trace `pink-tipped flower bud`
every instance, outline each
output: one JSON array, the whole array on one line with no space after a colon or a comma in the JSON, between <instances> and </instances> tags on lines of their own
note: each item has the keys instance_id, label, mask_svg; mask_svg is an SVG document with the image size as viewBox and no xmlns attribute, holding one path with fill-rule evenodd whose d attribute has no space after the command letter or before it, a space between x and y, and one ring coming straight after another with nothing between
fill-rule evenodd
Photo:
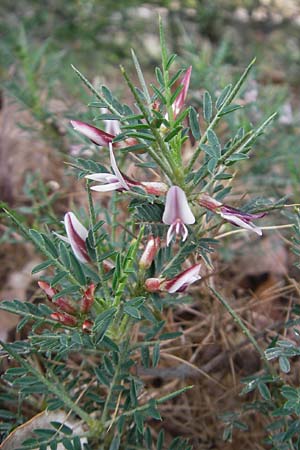
<instances>
[{"instance_id":1,"label":"pink-tipped flower bud","mask_svg":"<svg viewBox=\"0 0 300 450\"><path fill-rule=\"evenodd\" d=\"M222 207L222 203L214 199L208 195L206 194L202 194L199 198L199 202L200 206L202 206L212 211L216 211L221 205Z\"/></svg>"},{"instance_id":2,"label":"pink-tipped flower bud","mask_svg":"<svg viewBox=\"0 0 300 450\"><path fill-rule=\"evenodd\" d=\"M145 289L149 292L158 292L160 289L161 284L163 280L158 278L147 278L149 279L145 280Z\"/></svg>"},{"instance_id":3,"label":"pink-tipped flower bud","mask_svg":"<svg viewBox=\"0 0 300 450\"><path fill-rule=\"evenodd\" d=\"M74 254L79 261L83 263L86 263L90 261L90 258L87 251L86 240L88 236L88 230L81 224L77 218L72 212L65 213L64 222L66 232L68 237L68 241L70 244Z\"/></svg>"},{"instance_id":4,"label":"pink-tipped flower bud","mask_svg":"<svg viewBox=\"0 0 300 450\"><path fill-rule=\"evenodd\" d=\"M108 146L109 143L111 143L115 136L102 130L95 127L87 123L77 120L71 120L70 122L73 128L77 131L85 136L89 139L95 144L101 146Z\"/></svg>"},{"instance_id":5,"label":"pink-tipped flower bud","mask_svg":"<svg viewBox=\"0 0 300 450\"><path fill-rule=\"evenodd\" d=\"M148 194L157 195L155 196L165 195L168 189L168 187L165 183L161 182L141 182L141 187L145 189L145 190Z\"/></svg>"},{"instance_id":6,"label":"pink-tipped flower bud","mask_svg":"<svg viewBox=\"0 0 300 450\"><path fill-rule=\"evenodd\" d=\"M85 320L82 325L82 331L88 333L90 333L92 329L93 325L93 321L89 320Z\"/></svg>"},{"instance_id":7,"label":"pink-tipped flower bud","mask_svg":"<svg viewBox=\"0 0 300 450\"><path fill-rule=\"evenodd\" d=\"M157 237L150 236L145 247L145 249L140 259L139 263L139 267L142 269L148 269L151 265L160 247L160 239L161 238Z\"/></svg>"},{"instance_id":8,"label":"pink-tipped flower bud","mask_svg":"<svg viewBox=\"0 0 300 450\"><path fill-rule=\"evenodd\" d=\"M44 291L50 301L51 301L53 296L57 294L57 290L51 287L50 284L44 281L38 281L38 284L41 290L42 289Z\"/></svg>"},{"instance_id":9,"label":"pink-tipped flower bud","mask_svg":"<svg viewBox=\"0 0 300 450\"><path fill-rule=\"evenodd\" d=\"M54 304L58 306L61 310L70 314L73 314L77 312L76 308L66 299L61 297L54 300L53 299L54 295L55 295L59 292L55 289L51 287L47 282L42 281L38 281L38 284L41 289L45 292L49 300Z\"/></svg>"},{"instance_id":10,"label":"pink-tipped flower bud","mask_svg":"<svg viewBox=\"0 0 300 450\"><path fill-rule=\"evenodd\" d=\"M55 312L50 315L50 316L53 320L57 321L64 325L71 326L75 326L77 323L77 319L74 317L66 313L56 312Z\"/></svg>"},{"instance_id":11,"label":"pink-tipped flower bud","mask_svg":"<svg viewBox=\"0 0 300 450\"><path fill-rule=\"evenodd\" d=\"M103 260L102 264L103 266L104 272L106 272L106 273L115 268L115 265L109 260Z\"/></svg>"},{"instance_id":12,"label":"pink-tipped flower bud","mask_svg":"<svg viewBox=\"0 0 300 450\"><path fill-rule=\"evenodd\" d=\"M94 302L94 298L95 286L94 284L91 284L85 292L84 295L81 300L80 311L85 314L90 310Z\"/></svg>"},{"instance_id":13,"label":"pink-tipped flower bud","mask_svg":"<svg viewBox=\"0 0 300 450\"><path fill-rule=\"evenodd\" d=\"M152 103L151 107L153 111L159 111L160 105L159 101L157 100L156 100Z\"/></svg>"},{"instance_id":14,"label":"pink-tipped flower bud","mask_svg":"<svg viewBox=\"0 0 300 450\"><path fill-rule=\"evenodd\" d=\"M53 303L59 307L62 311L67 313L73 315L77 313L77 310L75 306L68 300L64 298L61 297L54 300Z\"/></svg>"},{"instance_id":15,"label":"pink-tipped flower bud","mask_svg":"<svg viewBox=\"0 0 300 450\"><path fill-rule=\"evenodd\" d=\"M174 118L176 118L182 109L184 105L189 87L192 69L191 65L186 71L180 83L182 87L182 89L177 97L174 102L172 106Z\"/></svg>"}]
</instances>

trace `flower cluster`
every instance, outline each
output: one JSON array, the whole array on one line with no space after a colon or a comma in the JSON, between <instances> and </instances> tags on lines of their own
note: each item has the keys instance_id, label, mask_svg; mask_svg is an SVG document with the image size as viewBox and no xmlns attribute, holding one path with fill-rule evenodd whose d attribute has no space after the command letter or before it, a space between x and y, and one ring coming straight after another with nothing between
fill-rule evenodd
<instances>
[{"instance_id":1,"label":"flower cluster","mask_svg":"<svg viewBox=\"0 0 300 450\"><path fill-rule=\"evenodd\" d=\"M73 327L80 324L83 331L90 331L93 325L92 321L86 318L87 315L91 309L94 302L95 285L91 284L85 291L81 299L77 305L72 301L64 297L57 297L58 291L50 286L48 282L42 281L38 282L39 287L43 290L50 302L58 308L58 311L53 312L50 316L52 319L64 325Z\"/></svg>"},{"instance_id":2,"label":"flower cluster","mask_svg":"<svg viewBox=\"0 0 300 450\"><path fill-rule=\"evenodd\" d=\"M99 129L82 121L72 120L71 124L74 129L92 141L95 145L108 147L110 159L111 172L93 173L85 176L98 184L91 186L92 191L102 192L117 191L121 192L134 190L135 186L152 195L165 196L165 206L161 221L169 227L166 236L166 246L170 245L174 237L180 236L183 243L188 237L188 225L193 225L196 221L186 194L182 187L175 185L168 186L164 182L138 181L133 179L122 173L118 166L114 151L124 145L129 146L138 143L134 138L115 139L122 133L120 121L114 120L104 120L105 130ZM253 214L245 213L220 202L205 194L199 194L198 204L203 207L219 215L225 220L233 224L261 235L263 231L251 221L263 217L265 213ZM196 264L185 270L172 279L158 278L148 278L145 283L145 289L151 292L164 291L171 293L182 292L191 284L200 279L200 264ZM88 231L78 220L72 212L68 212L65 216L64 221L67 237L57 235L62 239L70 244L76 258L83 263L91 262L86 243ZM179 115L185 104L191 76L192 67L188 67L180 82L180 90L172 105L173 120ZM151 265L160 246L160 239L150 236L139 262L140 269L146 271ZM72 314L70 305L65 304L65 300L60 299L55 302L65 313ZM109 270L113 268L113 264L108 261L103 261L104 270ZM91 306L87 294L85 294L86 312ZM160 132L163 136L165 125L161 125ZM65 320L61 315L57 315L57 320ZM167 112L165 116L166 122L170 119ZM102 113L107 113L107 109L103 109Z\"/></svg>"},{"instance_id":3,"label":"flower cluster","mask_svg":"<svg viewBox=\"0 0 300 450\"><path fill-rule=\"evenodd\" d=\"M162 182L140 182L132 179L123 174L118 167L114 154L113 147L117 148L121 143L113 141L121 132L119 122L115 120L105 120L105 131L83 122L76 120L70 121L74 129L90 139L95 144L101 146L108 146L112 173L96 173L86 176L87 179L101 183L91 187L92 190L100 192L115 191L127 191L135 187L143 188L147 193L154 195L166 195L166 203L162 221L170 227L167 234L167 245L169 245L174 235L181 235L184 242L187 238L188 232L186 225L195 223L195 218L188 203L185 192L178 186L172 186L168 189L167 185ZM192 68L193 67L189 67L182 78L180 85L181 89L172 106L173 116L176 118L184 106L189 86ZM68 230L66 226L67 233L69 238Z\"/></svg>"}]
</instances>

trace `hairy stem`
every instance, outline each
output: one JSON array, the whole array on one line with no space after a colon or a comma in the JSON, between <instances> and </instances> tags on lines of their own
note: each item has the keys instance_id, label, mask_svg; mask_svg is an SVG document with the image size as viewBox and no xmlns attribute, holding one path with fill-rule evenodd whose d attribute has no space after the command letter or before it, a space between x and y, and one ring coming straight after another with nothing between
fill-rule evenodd
<instances>
[{"instance_id":1,"label":"hairy stem","mask_svg":"<svg viewBox=\"0 0 300 450\"><path fill-rule=\"evenodd\" d=\"M191 159L186 171L187 175L192 169L201 151L201 146L205 143L207 139L207 135L209 130L213 130L221 119L224 108L230 104L235 97L239 91L243 83L247 77L251 69L255 62L255 59L253 59L246 69L225 100L222 106L217 112L215 116L205 131L200 140L198 146Z\"/></svg>"},{"instance_id":2,"label":"hairy stem","mask_svg":"<svg viewBox=\"0 0 300 450\"><path fill-rule=\"evenodd\" d=\"M151 122L148 117L148 113L144 105L141 101L136 91L136 90L123 67L121 67L121 71L140 109L143 114L146 121L150 128L153 135L154 136L162 154L158 156L148 147L148 152L155 162L160 166L163 171L172 181L176 183L176 175L177 169L172 158L168 148L161 135L159 131ZM169 166L172 170L170 172Z\"/></svg>"},{"instance_id":3,"label":"hairy stem","mask_svg":"<svg viewBox=\"0 0 300 450\"><path fill-rule=\"evenodd\" d=\"M91 224L91 231L93 243L93 246L95 250L96 256L96 261L98 270L98 274L101 282L101 285L103 289L104 295L106 302L109 302L109 297L110 299L108 288L106 283L104 279L105 274L104 273L104 269L102 263L101 261L100 263L100 256L99 249L97 244L97 240L95 234L94 228L96 224L96 217L92 196L90 186L90 180L87 180L87 187L88 199L89 209Z\"/></svg>"}]
</instances>

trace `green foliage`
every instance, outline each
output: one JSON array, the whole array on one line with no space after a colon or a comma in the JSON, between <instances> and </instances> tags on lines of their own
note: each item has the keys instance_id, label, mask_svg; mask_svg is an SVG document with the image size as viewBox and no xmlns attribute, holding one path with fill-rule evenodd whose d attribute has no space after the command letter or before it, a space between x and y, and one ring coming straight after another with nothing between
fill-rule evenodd
<instances>
[{"instance_id":1,"label":"green foliage","mask_svg":"<svg viewBox=\"0 0 300 450\"><path fill-rule=\"evenodd\" d=\"M300 256L300 215L298 210L297 213L295 217L294 234L293 241L293 245L292 250L296 256L297 257L299 258ZM300 262L297 260L295 264L299 269L300 267Z\"/></svg>"},{"instance_id":2,"label":"green foliage","mask_svg":"<svg viewBox=\"0 0 300 450\"><path fill-rule=\"evenodd\" d=\"M132 96L131 106L122 103L107 86L96 87L74 66L75 73L91 93L90 114L95 114L95 121L118 120L121 132L111 142L119 166L133 153L145 152L138 164L145 181L129 180L124 167L121 176L110 151L110 170L104 154L86 158L82 155L72 158L70 165L75 171L79 180L94 173L106 184L116 184L117 190L108 206L94 205L90 182L87 182L88 214L81 214L88 229L73 222L66 229L67 237L53 234L54 229L61 230L53 209L54 199L38 185L29 194L41 197L41 202L22 212L43 215L47 218L41 228L37 222L30 230L19 215L5 206L4 212L26 240L31 242L46 259L33 269L33 275L45 270L39 286L47 295L46 304L15 301L0 302L0 309L22 316L17 331L28 328L26 339L10 343L2 343L2 355L13 359L16 367L10 367L3 376L4 387L10 390L14 397L21 396L17 415L1 413L6 424L2 429L7 432L23 420L22 412L30 403L35 414L41 409L62 410L83 422L85 431L82 436L65 424L53 421L48 427L34 430L33 436L21 443L24 449L55 449L60 443L68 450L107 448L111 450L135 448L188 450L192 448L188 441L177 437L168 447L163 429L154 440L150 427L152 420L162 421L158 406L189 390L191 386L183 387L162 397L148 395L137 369L142 366L146 369L159 366L161 342L182 336L182 331L165 329L163 309L187 300L181 293L199 277L188 278L187 273L202 261L210 270L213 266L210 255L218 244L218 232L226 216L221 208L229 208L231 216L238 217L243 228L249 228L249 214L220 203L232 189L233 172L249 157L249 152L274 119L274 112L258 126L251 125L234 130L225 141L217 125L234 115L241 107L234 103L254 64L254 59L234 84L225 84L217 98L209 89L204 91L201 101L201 114L194 106L185 107L185 98L177 105L186 87L180 82L186 71L175 67L175 55L168 55L163 27L160 19L161 66L155 69L156 82L148 86L136 53L131 53L139 84L138 88L125 68L121 66L121 72ZM264 372L246 379L242 394L256 393L259 399L246 405L241 414L229 413L222 418L225 423L224 439L231 441L234 428L246 432L247 426L238 416L249 410L277 419L270 425L269 442L276 448L284 449L288 442L293 449L299 427L300 398L299 389L285 383L283 376L291 371L290 358L300 355L298 346L282 340L275 341L264 353L250 331L223 296L211 287L212 294L231 315L258 352L264 364ZM8 83L8 87L42 125L45 137L60 139L59 129L40 95L40 78L46 46L34 55L30 52L25 33L21 30L20 55L25 81L16 85ZM149 236L165 240L167 226L172 226L184 242L173 241L159 248L144 267L141 262ZM166 217L166 192L171 186L179 189L187 204L172 204L178 216L172 224ZM157 194L147 188L152 171L160 177L160 190ZM266 201L246 205L246 212L278 207ZM195 142L193 154L186 162L184 151L190 132ZM279 358L279 375L268 361ZM297 252L299 226L297 222L294 244ZM190 206L195 221L186 218L186 211ZM158 287L151 290L146 282L152 279ZM203 194L212 196L206 205L201 201ZM103 107L109 111L99 115L98 109ZM118 218L118 210L126 216L125 220ZM49 133L49 117L53 132Z\"/></svg>"}]
</instances>

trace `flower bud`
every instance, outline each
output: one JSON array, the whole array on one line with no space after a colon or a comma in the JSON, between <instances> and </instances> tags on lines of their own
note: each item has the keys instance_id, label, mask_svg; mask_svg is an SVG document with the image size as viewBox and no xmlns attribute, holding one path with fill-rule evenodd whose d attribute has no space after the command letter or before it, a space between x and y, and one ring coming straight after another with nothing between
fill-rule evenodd
<instances>
[{"instance_id":1,"label":"flower bud","mask_svg":"<svg viewBox=\"0 0 300 450\"><path fill-rule=\"evenodd\" d=\"M222 203L214 199L208 195L206 194L202 194L199 199L199 203L201 207L202 206L212 211L216 211L218 208L222 206Z\"/></svg>"},{"instance_id":2,"label":"flower bud","mask_svg":"<svg viewBox=\"0 0 300 450\"><path fill-rule=\"evenodd\" d=\"M155 196L165 195L168 189L168 187L165 183L161 182L141 182L141 187L145 189L145 190L148 194L157 195Z\"/></svg>"},{"instance_id":3,"label":"flower bud","mask_svg":"<svg viewBox=\"0 0 300 450\"><path fill-rule=\"evenodd\" d=\"M57 290L51 287L50 284L44 281L38 281L38 284L40 288L44 291L50 301L51 301L53 296L57 294Z\"/></svg>"},{"instance_id":4,"label":"flower bud","mask_svg":"<svg viewBox=\"0 0 300 450\"><path fill-rule=\"evenodd\" d=\"M177 97L174 102L172 106L174 118L176 118L182 109L184 105L189 87L190 79L192 70L192 66L190 66L186 71L180 83L182 87L182 89Z\"/></svg>"},{"instance_id":5,"label":"flower bud","mask_svg":"<svg viewBox=\"0 0 300 450\"><path fill-rule=\"evenodd\" d=\"M159 249L160 245L160 239L161 238L157 237L150 236L147 243L144 251L140 259L139 263L139 267L142 269L148 269L151 265Z\"/></svg>"},{"instance_id":6,"label":"flower bud","mask_svg":"<svg viewBox=\"0 0 300 450\"><path fill-rule=\"evenodd\" d=\"M90 310L92 306L94 301L94 297L95 285L93 284L91 284L85 292L84 295L81 300L80 310L82 313L86 313Z\"/></svg>"},{"instance_id":7,"label":"flower bud","mask_svg":"<svg viewBox=\"0 0 300 450\"><path fill-rule=\"evenodd\" d=\"M103 266L104 272L106 272L106 273L115 268L115 265L109 260L103 260L102 264Z\"/></svg>"},{"instance_id":8,"label":"flower bud","mask_svg":"<svg viewBox=\"0 0 300 450\"><path fill-rule=\"evenodd\" d=\"M89 320L85 320L82 325L82 330L83 332L87 332L87 333L91 332L93 325L93 321Z\"/></svg>"},{"instance_id":9,"label":"flower bud","mask_svg":"<svg viewBox=\"0 0 300 450\"><path fill-rule=\"evenodd\" d=\"M46 186L53 192L55 192L59 190L60 188L60 186L58 182L54 180L51 180L47 182Z\"/></svg>"},{"instance_id":10,"label":"flower bud","mask_svg":"<svg viewBox=\"0 0 300 450\"><path fill-rule=\"evenodd\" d=\"M70 314L73 314L77 312L76 308L66 299L61 297L54 300L53 299L54 295L55 295L59 292L55 289L51 287L47 282L42 281L38 281L38 284L41 289L45 292L49 300L54 304L58 306L61 310Z\"/></svg>"},{"instance_id":11,"label":"flower bud","mask_svg":"<svg viewBox=\"0 0 300 450\"><path fill-rule=\"evenodd\" d=\"M63 311L69 314L73 315L77 313L77 309L66 299L61 297L56 299L52 302L56 305Z\"/></svg>"},{"instance_id":12,"label":"flower bud","mask_svg":"<svg viewBox=\"0 0 300 450\"><path fill-rule=\"evenodd\" d=\"M154 100L151 106L151 108L153 111L157 111L158 112L160 108L160 104L158 100L156 98L155 102Z\"/></svg>"},{"instance_id":13,"label":"flower bud","mask_svg":"<svg viewBox=\"0 0 300 450\"><path fill-rule=\"evenodd\" d=\"M81 224L77 218L72 212L65 213L64 223L68 238L70 244L74 254L79 261L83 263L86 263L90 261L90 258L87 251L86 240L88 236L88 230Z\"/></svg>"},{"instance_id":14,"label":"flower bud","mask_svg":"<svg viewBox=\"0 0 300 450\"><path fill-rule=\"evenodd\" d=\"M68 314L59 312L55 312L50 315L50 316L52 319L57 321L63 324L64 325L71 326L75 326L77 323L77 319L74 317Z\"/></svg>"},{"instance_id":15,"label":"flower bud","mask_svg":"<svg viewBox=\"0 0 300 450\"><path fill-rule=\"evenodd\" d=\"M101 146L108 146L109 143L113 140L115 136L108 133L89 124L78 120L71 120L70 122L73 128L77 131L85 136L89 139L95 144Z\"/></svg>"},{"instance_id":16,"label":"flower bud","mask_svg":"<svg viewBox=\"0 0 300 450\"><path fill-rule=\"evenodd\" d=\"M163 280L158 278L148 278L145 282L145 289L149 292L158 292L160 289L161 284Z\"/></svg>"}]
</instances>

